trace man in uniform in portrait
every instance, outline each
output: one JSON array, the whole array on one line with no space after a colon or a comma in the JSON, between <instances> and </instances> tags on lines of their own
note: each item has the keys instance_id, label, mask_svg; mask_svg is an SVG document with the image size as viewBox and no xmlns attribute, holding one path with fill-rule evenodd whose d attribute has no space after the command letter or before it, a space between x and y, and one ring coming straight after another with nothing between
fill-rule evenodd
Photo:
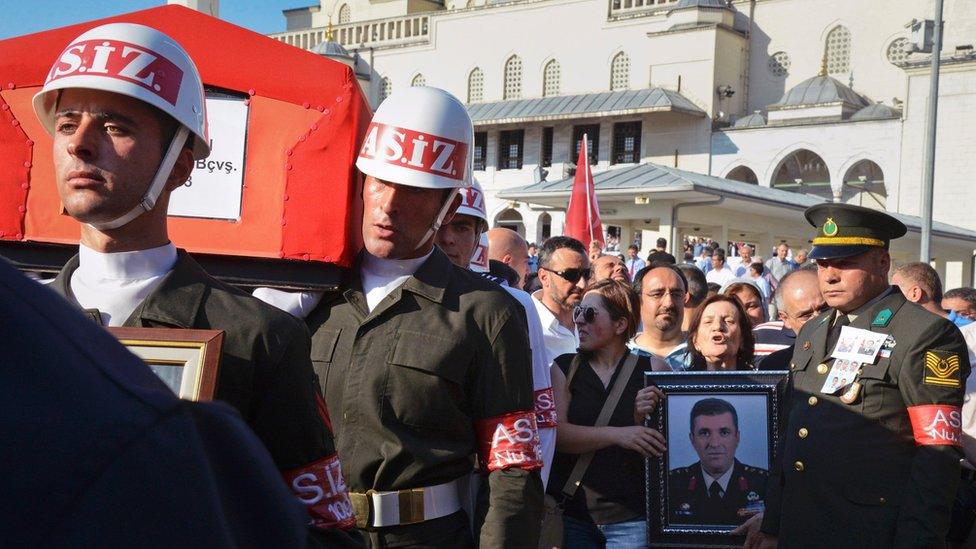
<instances>
[{"instance_id":1,"label":"man in uniform in portrait","mask_svg":"<svg viewBox=\"0 0 976 549\"><path fill-rule=\"evenodd\" d=\"M951 507L960 476L961 412L965 382L971 370L964 338L952 323L908 301L896 287L888 285L889 241L907 233L903 223L882 212L845 204L824 203L809 208L804 216L818 231L809 257L817 261L821 292L830 308L805 324L797 336L786 410L789 422L784 435L782 456L775 465L760 530L749 529L747 547L822 547L843 548L878 547L945 547ZM838 373L832 354L843 330L846 336L888 334L882 346L872 350L873 360L862 363L853 381L836 391L824 387L825 379Z\"/></svg>"},{"instance_id":2,"label":"man in uniform in portrait","mask_svg":"<svg viewBox=\"0 0 976 549\"><path fill-rule=\"evenodd\" d=\"M768 470L744 464L735 457L740 440L738 413L731 403L719 398L705 398L696 402L691 411L691 424L690 441L700 460L689 466L670 470L667 496L671 524L720 525L736 526L745 521L747 517L762 510L768 474Z\"/></svg>"}]
</instances>

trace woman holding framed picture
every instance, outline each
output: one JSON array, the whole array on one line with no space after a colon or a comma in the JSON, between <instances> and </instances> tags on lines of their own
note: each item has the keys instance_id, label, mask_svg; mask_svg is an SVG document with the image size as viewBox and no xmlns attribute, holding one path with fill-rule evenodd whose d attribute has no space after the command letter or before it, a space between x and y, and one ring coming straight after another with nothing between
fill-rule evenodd
<instances>
[{"instance_id":1,"label":"woman holding framed picture","mask_svg":"<svg viewBox=\"0 0 976 549\"><path fill-rule=\"evenodd\" d=\"M639 320L639 297L628 285L614 280L603 280L591 286L573 313L580 340L579 353L557 357L552 368L553 384L559 422L557 429L557 451L547 491L563 508L565 547L642 547L647 546L643 474L645 456L660 456L666 449L665 440L659 431L635 421L635 399L643 384L643 372L652 368L649 359L629 353L626 343L634 336Z\"/></svg>"}]
</instances>

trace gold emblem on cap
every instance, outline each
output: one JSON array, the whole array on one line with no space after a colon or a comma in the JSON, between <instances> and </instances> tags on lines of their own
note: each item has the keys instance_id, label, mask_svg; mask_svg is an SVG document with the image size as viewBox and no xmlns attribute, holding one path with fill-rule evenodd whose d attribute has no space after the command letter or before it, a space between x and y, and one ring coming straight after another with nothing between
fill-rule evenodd
<instances>
[{"instance_id":1,"label":"gold emblem on cap","mask_svg":"<svg viewBox=\"0 0 976 549\"><path fill-rule=\"evenodd\" d=\"M823 226L823 234L830 237L835 236L838 232L839 228L832 218L828 217Z\"/></svg>"}]
</instances>

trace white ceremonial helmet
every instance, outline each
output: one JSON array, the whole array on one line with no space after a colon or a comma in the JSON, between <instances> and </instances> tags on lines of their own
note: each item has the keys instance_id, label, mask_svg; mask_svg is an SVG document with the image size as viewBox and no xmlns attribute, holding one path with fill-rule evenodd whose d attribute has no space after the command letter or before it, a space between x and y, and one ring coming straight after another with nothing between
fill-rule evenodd
<instances>
[{"instance_id":1,"label":"white ceremonial helmet","mask_svg":"<svg viewBox=\"0 0 976 549\"><path fill-rule=\"evenodd\" d=\"M456 215L468 215L479 219L481 223L478 231L484 233L487 228L488 220L486 210L485 197L481 186L476 180L472 180L472 185L460 191L462 201L456 212Z\"/></svg>"},{"instance_id":2,"label":"white ceremonial helmet","mask_svg":"<svg viewBox=\"0 0 976 549\"><path fill-rule=\"evenodd\" d=\"M423 246L441 226L458 190L470 187L473 182L473 165L472 150L474 139L473 124L462 102L446 91L432 87L421 86L407 88L393 93L377 109L368 128L355 165L364 175L395 184L432 189L452 189L427 233L417 245L417 249Z\"/></svg>"},{"instance_id":3,"label":"white ceremonial helmet","mask_svg":"<svg viewBox=\"0 0 976 549\"><path fill-rule=\"evenodd\" d=\"M488 236L486 232L482 232L480 236L480 242L476 247L472 255L469 266L470 270L475 272L486 273L490 271L489 266L488 248L489 244Z\"/></svg>"},{"instance_id":4,"label":"white ceremonial helmet","mask_svg":"<svg viewBox=\"0 0 976 549\"><path fill-rule=\"evenodd\" d=\"M124 95L143 101L169 115L178 122L179 126L148 190L140 203L121 217L104 223L91 223L96 229L113 229L123 226L145 212L152 210L189 135L193 136L192 149L194 160L206 158L210 152L204 91L201 77L189 54L172 38L154 28L132 23L112 23L91 29L73 40L58 57L47 76L42 90L33 97L33 107L36 115L48 133L53 136L58 101L62 90L73 88L100 90Z\"/></svg>"}]
</instances>

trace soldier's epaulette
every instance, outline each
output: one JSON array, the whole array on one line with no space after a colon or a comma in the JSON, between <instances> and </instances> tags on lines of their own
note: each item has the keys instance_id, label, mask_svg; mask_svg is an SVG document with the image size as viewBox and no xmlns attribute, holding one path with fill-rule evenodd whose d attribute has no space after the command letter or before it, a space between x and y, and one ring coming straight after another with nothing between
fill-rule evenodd
<instances>
[{"instance_id":1,"label":"soldier's epaulette","mask_svg":"<svg viewBox=\"0 0 976 549\"><path fill-rule=\"evenodd\" d=\"M691 467L689 466L685 466L687 467L681 467L673 469L669 472L669 476L672 475L681 475L690 473Z\"/></svg>"},{"instance_id":2,"label":"soldier's epaulette","mask_svg":"<svg viewBox=\"0 0 976 549\"><path fill-rule=\"evenodd\" d=\"M747 472L756 473L760 472L760 470L754 467L746 465L743 465L745 471Z\"/></svg>"}]
</instances>

